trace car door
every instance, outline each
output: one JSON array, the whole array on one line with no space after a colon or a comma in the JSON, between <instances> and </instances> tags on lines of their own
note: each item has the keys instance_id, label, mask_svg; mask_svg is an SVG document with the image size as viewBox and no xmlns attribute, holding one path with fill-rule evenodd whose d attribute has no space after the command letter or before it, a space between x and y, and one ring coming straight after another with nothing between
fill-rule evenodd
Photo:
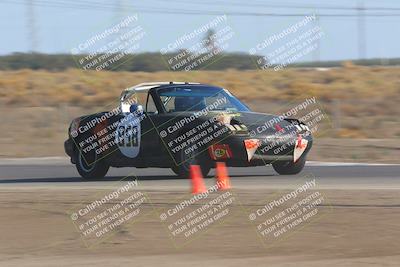
<instances>
[{"instance_id":1,"label":"car door","mask_svg":"<svg viewBox=\"0 0 400 267\"><path fill-rule=\"evenodd\" d=\"M159 124L160 112L157 107L154 100L153 95L149 93L146 100L145 109L145 115L141 123L142 129L141 135L142 141L142 145L141 152L145 159L149 164L156 165L163 165L161 161L165 161L168 157L165 150L164 145L158 133L157 127Z\"/></svg>"},{"instance_id":2,"label":"car door","mask_svg":"<svg viewBox=\"0 0 400 267\"><path fill-rule=\"evenodd\" d=\"M158 111L153 109L151 105L147 105L148 98L146 91L139 92L133 91L129 91L126 95L122 97L121 104L122 113L117 125L115 140L122 157L121 159L128 165L137 166L148 166L146 161L158 154L154 153L159 145L159 139L151 118L157 115Z\"/></svg>"}]
</instances>

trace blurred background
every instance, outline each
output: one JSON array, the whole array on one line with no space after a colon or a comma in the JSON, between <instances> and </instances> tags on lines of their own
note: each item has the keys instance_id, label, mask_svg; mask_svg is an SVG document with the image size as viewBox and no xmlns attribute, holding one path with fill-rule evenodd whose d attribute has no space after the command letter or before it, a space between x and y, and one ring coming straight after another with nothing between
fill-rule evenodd
<instances>
[{"instance_id":1,"label":"blurred background","mask_svg":"<svg viewBox=\"0 0 400 267\"><path fill-rule=\"evenodd\" d=\"M278 114L307 98L316 97L321 109L326 115L323 122L328 130L315 132L316 142L309 159L321 161L371 162L397 163L400 157L400 106L400 54L399 49L400 3L396 1L367 1L337 0L334 4L321 1L299 1L191 0L148 0L144 1L106 0L4 0L0 2L0 25L3 37L0 47L0 112L1 116L0 157L64 156L63 142L67 137L68 124L75 117L116 107L121 90L139 83L157 81L187 81L213 84L227 88L256 111Z\"/></svg>"}]
</instances>

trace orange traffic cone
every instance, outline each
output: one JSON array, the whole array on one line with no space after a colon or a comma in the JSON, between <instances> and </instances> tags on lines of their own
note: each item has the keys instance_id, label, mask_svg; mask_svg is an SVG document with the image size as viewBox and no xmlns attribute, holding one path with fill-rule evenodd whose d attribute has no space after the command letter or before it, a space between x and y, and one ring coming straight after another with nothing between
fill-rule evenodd
<instances>
[{"instance_id":1,"label":"orange traffic cone","mask_svg":"<svg viewBox=\"0 0 400 267\"><path fill-rule=\"evenodd\" d=\"M199 165L191 165L190 168L190 176L192 184L192 194L198 194L203 193L207 191L204 183L202 173Z\"/></svg>"},{"instance_id":2,"label":"orange traffic cone","mask_svg":"<svg viewBox=\"0 0 400 267\"><path fill-rule=\"evenodd\" d=\"M216 175L218 190L227 190L231 188L230 181L228 174L227 168L225 162L217 162L216 165Z\"/></svg>"}]
</instances>

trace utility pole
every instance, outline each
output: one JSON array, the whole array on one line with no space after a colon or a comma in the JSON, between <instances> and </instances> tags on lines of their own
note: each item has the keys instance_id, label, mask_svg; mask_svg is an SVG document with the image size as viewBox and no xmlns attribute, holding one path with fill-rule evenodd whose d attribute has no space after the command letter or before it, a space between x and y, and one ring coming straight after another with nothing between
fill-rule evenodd
<instances>
[{"instance_id":1,"label":"utility pole","mask_svg":"<svg viewBox=\"0 0 400 267\"><path fill-rule=\"evenodd\" d=\"M364 2L360 1L358 5L358 47L359 59L366 59L366 44L367 46L366 40L366 36L365 17L365 11Z\"/></svg>"},{"instance_id":2,"label":"utility pole","mask_svg":"<svg viewBox=\"0 0 400 267\"><path fill-rule=\"evenodd\" d=\"M321 41L319 37L316 41L317 42L316 44L317 46L315 50L314 49L313 57L315 62L319 62L320 60L320 49ZM320 18L316 13L316 18L315 22L317 28L318 26L321 30L320 22Z\"/></svg>"},{"instance_id":3,"label":"utility pole","mask_svg":"<svg viewBox=\"0 0 400 267\"><path fill-rule=\"evenodd\" d=\"M27 2L27 26L29 33L30 49L32 53L37 52L38 44L37 34L36 23L34 5L34 0L26 0Z\"/></svg>"}]
</instances>

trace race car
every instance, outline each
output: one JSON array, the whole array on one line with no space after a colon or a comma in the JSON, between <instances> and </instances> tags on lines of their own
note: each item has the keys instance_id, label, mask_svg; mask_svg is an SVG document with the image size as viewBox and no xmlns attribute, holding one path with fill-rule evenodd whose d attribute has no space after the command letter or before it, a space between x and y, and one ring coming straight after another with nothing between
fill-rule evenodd
<instances>
[{"instance_id":1,"label":"race car","mask_svg":"<svg viewBox=\"0 0 400 267\"><path fill-rule=\"evenodd\" d=\"M156 82L152 83L143 83L123 90L118 103L114 109L77 118L72 121L68 130L68 138L63 145L66 152L82 177L88 179L104 178L110 167L128 167L145 168L150 167L169 168L180 177L189 177L191 165L199 165L204 176L208 175L210 169L215 167L216 162L223 161L227 166L240 167L262 166L270 163L277 173L287 175L300 173L305 165L307 153L311 150L313 140L310 130L306 124L294 118L254 112L225 88L205 84L182 82Z\"/></svg>"}]
</instances>

